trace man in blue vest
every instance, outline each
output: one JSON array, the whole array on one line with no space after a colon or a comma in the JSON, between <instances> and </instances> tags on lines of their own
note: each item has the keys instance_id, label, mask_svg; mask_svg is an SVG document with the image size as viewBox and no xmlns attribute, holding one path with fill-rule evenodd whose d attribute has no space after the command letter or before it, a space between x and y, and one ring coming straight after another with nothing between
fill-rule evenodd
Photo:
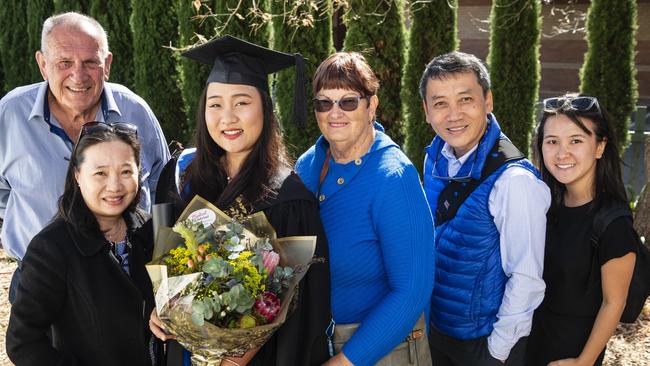
<instances>
[{"instance_id":1,"label":"man in blue vest","mask_svg":"<svg viewBox=\"0 0 650 366\"><path fill-rule=\"evenodd\" d=\"M435 58L428 64L421 79L420 88L427 120L437 135L426 149L424 187L435 222L436 267L435 282L431 300L430 327L430 344L434 366L523 365L527 337L530 332L533 312L543 300L545 285L542 281L546 216L550 201L549 189L539 178L539 173L502 132L492 111L493 101L487 69L476 56L459 52L452 52Z\"/></svg>"}]
</instances>

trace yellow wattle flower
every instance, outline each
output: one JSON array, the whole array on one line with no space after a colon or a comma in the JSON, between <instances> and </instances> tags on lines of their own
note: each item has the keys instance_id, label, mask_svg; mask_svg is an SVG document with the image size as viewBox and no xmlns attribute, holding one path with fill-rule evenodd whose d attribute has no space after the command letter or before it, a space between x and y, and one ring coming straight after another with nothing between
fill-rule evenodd
<instances>
[{"instance_id":1,"label":"yellow wattle flower","mask_svg":"<svg viewBox=\"0 0 650 366\"><path fill-rule=\"evenodd\" d=\"M189 228L182 223L178 223L171 229L183 237L185 244L187 248L190 252L192 256L196 256L198 251L198 242L197 244L195 233Z\"/></svg>"}]
</instances>

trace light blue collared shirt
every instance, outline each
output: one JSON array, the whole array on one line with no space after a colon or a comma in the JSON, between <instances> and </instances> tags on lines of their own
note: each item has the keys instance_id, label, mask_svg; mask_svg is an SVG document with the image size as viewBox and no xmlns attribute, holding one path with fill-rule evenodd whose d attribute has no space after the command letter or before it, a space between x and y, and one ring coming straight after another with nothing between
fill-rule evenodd
<instances>
[{"instance_id":1,"label":"light blue collared shirt","mask_svg":"<svg viewBox=\"0 0 650 366\"><path fill-rule=\"evenodd\" d=\"M494 329L488 337L488 350L493 357L503 361L507 359L512 348L519 339L530 334L534 310L542 303L546 286L542 278L546 228L546 213L550 205L550 191L544 182L536 178L530 171L515 165L505 170L497 179L490 193L488 204L490 213L494 218L494 222L500 234L500 251L503 272L509 277L497 316L498 320L493 325ZM478 147L477 145L459 158L455 157L453 148L446 142L440 152L448 161L448 177L456 176L461 167Z\"/></svg>"},{"instance_id":2,"label":"light blue collared shirt","mask_svg":"<svg viewBox=\"0 0 650 366\"><path fill-rule=\"evenodd\" d=\"M48 92L48 82L44 82L16 88L0 100L0 217L4 220L0 236L3 248L12 257L22 259L30 240L56 215L58 199L63 192L64 183L72 148L72 141L56 130L62 127L51 114L49 125L46 121L45 103ZM118 84L105 83L100 107L94 120L110 122L128 122L136 125L141 146L141 161L143 178L141 207L149 212L154 196L159 174L170 156L167 144L157 119L145 101L125 87Z\"/></svg>"}]
</instances>

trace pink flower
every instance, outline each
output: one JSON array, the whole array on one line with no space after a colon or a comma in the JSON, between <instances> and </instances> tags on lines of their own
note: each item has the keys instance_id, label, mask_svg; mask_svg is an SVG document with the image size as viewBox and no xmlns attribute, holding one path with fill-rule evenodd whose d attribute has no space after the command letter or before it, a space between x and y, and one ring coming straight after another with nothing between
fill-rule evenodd
<instances>
[{"instance_id":1,"label":"pink flower","mask_svg":"<svg viewBox=\"0 0 650 366\"><path fill-rule=\"evenodd\" d=\"M191 268L194 266L194 261L192 259L188 259L187 264L188 267Z\"/></svg>"},{"instance_id":2,"label":"pink flower","mask_svg":"<svg viewBox=\"0 0 650 366\"><path fill-rule=\"evenodd\" d=\"M200 255L197 256L197 261L200 262L204 261L203 260L203 257Z\"/></svg>"},{"instance_id":3,"label":"pink flower","mask_svg":"<svg viewBox=\"0 0 650 366\"><path fill-rule=\"evenodd\" d=\"M272 275L279 262L280 256L279 258L279 254L273 251L264 251L262 254L263 260L263 264L265 268L267 271L268 275Z\"/></svg>"},{"instance_id":4,"label":"pink flower","mask_svg":"<svg viewBox=\"0 0 650 366\"><path fill-rule=\"evenodd\" d=\"M254 306L255 311L261 316L267 320L267 322L271 322L277 315L280 309L281 303L279 298L273 293L267 291L262 294L261 299L256 299Z\"/></svg>"}]
</instances>

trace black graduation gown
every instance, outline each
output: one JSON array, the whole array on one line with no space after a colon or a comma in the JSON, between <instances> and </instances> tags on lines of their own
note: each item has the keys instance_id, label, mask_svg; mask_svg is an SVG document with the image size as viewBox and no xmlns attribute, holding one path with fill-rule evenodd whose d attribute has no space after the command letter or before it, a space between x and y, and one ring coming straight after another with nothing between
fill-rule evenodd
<instances>
[{"instance_id":1,"label":"black graduation gown","mask_svg":"<svg viewBox=\"0 0 650 366\"><path fill-rule=\"evenodd\" d=\"M330 282L328 246L320 218L317 201L295 173L291 172L285 179L275 195L270 195L262 202L256 203L253 212L263 211L270 223L276 231L278 237L305 235L314 235L318 237L315 253L315 257L324 259L324 262L312 264L307 273L300 283L297 309L287 317L285 322L262 348L258 352L248 365L253 366L294 366L321 365L329 358L325 331L330 320ZM182 357L172 342L169 348L167 365L182 365ZM157 203L174 202L173 195L164 189L157 191ZM167 187L173 187L173 183L166 182Z\"/></svg>"}]
</instances>

